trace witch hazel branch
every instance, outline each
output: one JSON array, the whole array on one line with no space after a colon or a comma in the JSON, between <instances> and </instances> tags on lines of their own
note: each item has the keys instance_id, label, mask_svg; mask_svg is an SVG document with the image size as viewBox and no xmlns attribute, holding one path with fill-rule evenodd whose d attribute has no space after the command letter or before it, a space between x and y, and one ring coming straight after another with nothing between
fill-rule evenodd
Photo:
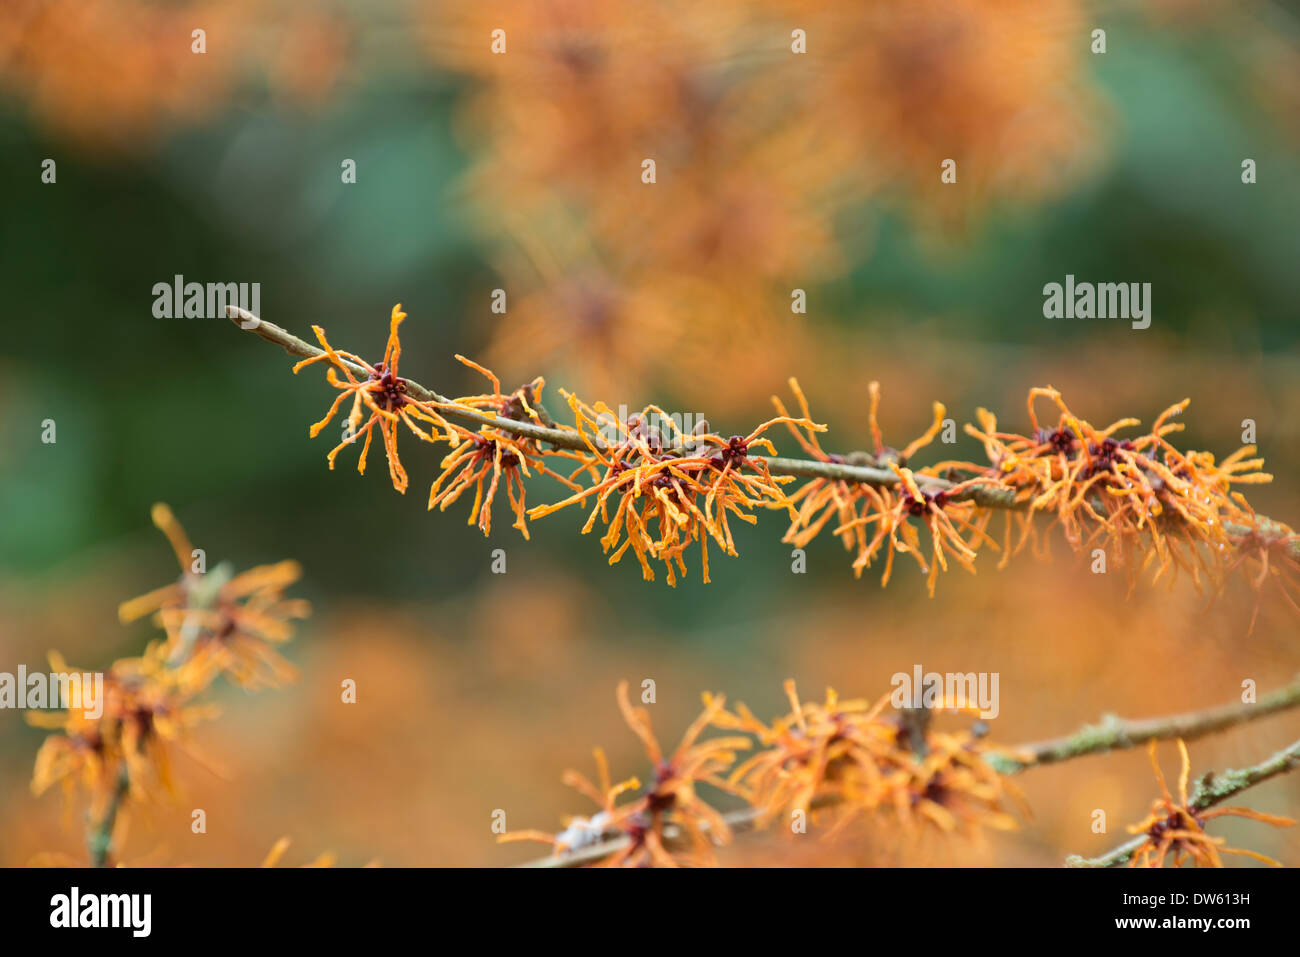
<instances>
[{"instance_id":1,"label":"witch hazel branch","mask_svg":"<svg viewBox=\"0 0 1300 957\"><path fill-rule=\"evenodd\" d=\"M335 397L325 416L308 430L314 438L340 416L341 439L326 455L331 469L344 451L357 450L357 470L364 473L373 444L382 446L393 488L405 494L410 481L399 455L399 439L448 445L441 473L431 484L427 507L445 511L471 492L468 521L490 535L494 508L505 498L515 529L528 538L531 522L571 508L586 511L583 534L601 528L600 544L614 565L631 553L649 582L661 566L670 585L688 573L688 557L698 553L700 575L709 582L710 552L737 557L733 522L756 523L758 512L780 512L787 523L783 541L801 549L823 533L839 540L850 555L854 575L880 566L882 586L889 583L900 555L924 574L932 596L940 574L957 566L973 573L980 552L998 552L998 568L1057 530L1073 550L1111 555L1134 581L1188 575L1197 587L1217 593L1234 574L1246 578L1261 597L1270 591L1300 614L1300 537L1287 525L1257 513L1241 489L1273 480L1251 444L1222 457L1172 444L1189 399L1168 406L1145 431L1134 417L1098 427L1077 416L1050 385L1029 390L1023 431L1005 431L994 413L981 408L964 430L982 445L984 462L943 460L920 466L914 458L939 435L947 409L936 401L932 427L900 449L885 442L879 419L880 389L872 382L869 422L872 450L830 453L799 382L789 380L795 411L774 395L774 415L744 433L725 437L700 419L688 433L653 404L619 423L610 441L611 407L561 390L569 421L557 421L543 402L544 378L505 392L494 373L462 356L456 358L485 378L492 391L450 399L399 373L401 304L392 309L383 357L376 363L331 345L323 328L313 327L318 347L236 306L226 310L236 325L300 358L293 371L320 366ZM529 505L528 493L541 474L561 483L566 493L555 501ZM782 455L773 438L784 431L806 458Z\"/></svg>"}]
</instances>

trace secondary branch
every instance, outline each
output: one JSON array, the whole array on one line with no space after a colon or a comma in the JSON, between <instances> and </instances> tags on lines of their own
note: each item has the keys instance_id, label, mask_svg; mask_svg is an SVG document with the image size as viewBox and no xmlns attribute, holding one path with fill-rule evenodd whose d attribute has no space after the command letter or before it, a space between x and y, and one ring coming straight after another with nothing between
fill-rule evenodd
<instances>
[{"instance_id":1,"label":"secondary branch","mask_svg":"<svg viewBox=\"0 0 1300 957\"><path fill-rule=\"evenodd\" d=\"M1013 775L1034 767L1103 752L1133 748L1152 740L1179 738L1189 741L1300 706L1300 675L1290 685L1269 694L1253 704L1235 704L1138 721L1125 721L1109 716L1098 725L1089 725L1072 735L984 754L984 760L1000 774ZM1217 777L1205 776L1198 784L1191 804L1201 810L1268 778L1292 769L1300 760L1300 740L1264 763L1239 771L1229 771ZM595 863L628 846L629 838L620 834L587 846L529 861L519 866L534 868L569 868ZM1145 839L1140 837L1093 861L1071 857L1068 866L1109 866L1126 861ZM742 833L755 830L760 811L748 806L723 815L733 832ZM828 807L837 802L832 798L815 799L813 807ZM664 840L671 846L674 834L667 829Z\"/></svg>"},{"instance_id":2,"label":"secondary branch","mask_svg":"<svg viewBox=\"0 0 1300 957\"><path fill-rule=\"evenodd\" d=\"M1198 780L1188 803L1188 809L1194 812L1204 811L1246 790L1272 778L1292 771L1300 766L1300 739L1260 763L1241 769L1207 773ZM1084 858L1075 854L1067 858L1066 865L1070 867L1095 868L1115 867L1129 862L1133 856L1147 841L1147 835L1139 835L1098 858Z\"/></svg>"}]
</instances>

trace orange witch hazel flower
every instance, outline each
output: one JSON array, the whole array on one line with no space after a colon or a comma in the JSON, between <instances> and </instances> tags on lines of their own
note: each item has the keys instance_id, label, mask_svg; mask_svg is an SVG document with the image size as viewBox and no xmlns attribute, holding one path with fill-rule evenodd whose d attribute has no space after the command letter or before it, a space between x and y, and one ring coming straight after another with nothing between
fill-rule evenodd
<instances>
[{"instance_id":1,"label":"orange witch hazel flower","mask_svg":"<svg viewBox=\"0 0 1300 957\"><path fill-rule=\"evenodd\" d=\"M52 731L37 753L31 786L37 796L55 787L62 789L68 811L80 793L87 799L90 824L86 842L92 864L122 863L116 856L133 807L174 799L177 792L171 767L177 752L206 765L189 741L190 729L216 714L216 707L194 700L220 673L246 689L279 684L294 677L293 669L273 649L292 635L291 619L309 614L306 602L284 598L283 591L301 575L296 562L283 562L235 574L224 564L210 571L169 508L160 502L151 509L154 523L169 539L182 569L178 581L121 604L118 615L124 623L149 615L166 633L166 638L150 642L140 656L119 659L102 673L102 694L97 674L95 701L84 698L67 710L28 713L29 723ZM95 674L69 668L58 652L50 652L51 671L58 674ZM70 860L64 855L45 855L44 861Z\"/></svg>"},{"instance_id":2,"label":"orange witch hazel flower","mask_svg":"<svg viewBox=\"0 0 1300 957\"><path fill-rule=\"evenodd\" d=\"M1003 798L1009 798L1023 815L1028 816L1029 810L1020 790L984 760L983 755L991 749L985 746L980 730L968 729L953 733L932 731L926 734L926 751L920 756L899 746L899 766L887 781L891 791L893 805L905 827L912 830L916 817L933 825L944 834L961 833L973 840L980 840L984 829L1013 830L1019 826L1015 818L1003 809Z\"/></svg>"},{"instance_id":3,"label":"orange witch hazel flower","mask_svg":"<svg viewBox=\"0 0 1300 957\"><path fill-rule=\"evenodd\" d=\"M38 794L58 784L70 798L80 786L90 795L92 814L98 816L124 786L135 801L154 800L174 793L170 767L170 747L184 739L190 726L214 713L211 707L193 704L191 700L220 674L247 688L276 686L292 679L296 672L273 648L292 636L291 620L309 614L307 602L283 598L284 589L301 575L297 562L283 562L235 574L225 565L204 571L186 533L168 506L158 503L152 509L153 522L169 539L182 570L178 581L121 604L118 617L125 623L148 615L167 632L167 639L151 642L141 657L120 659L105 673L101 714L92 717L83 710L31 715L31 723L61 732L46 739L37 757L32 787ZM70 671L59 656L50 655L55 672Z\"/></svg>"},{"instance_id":4,"label":"orange witch hazel flower","mask_svg":"<svg viewBox=\"0 0 1300 957\"><path fill-rule=\"evenodd\" d=\"M565 781L592 799L602 809L591 818L573 818L559 835L533 830L502 834L500 842L531 840L551 844L557 855L616 836L626 839L618 850L600 860L599 866L615 867L705 865L715 863L713 847L730 841L732 831L722 815L697 795L696 786L700 781L720 785L718 775L734 761L734 750L750 747L748 738L737 736L698 740L724 706L724 699L705 697L706 709L689 727L675 751L666 756L653 732L647 710L631 705L625 680L617 688L618 704L626 722L642 743L652 765L650 784L643 788L636 777L611 785L604 753L597 749L599 788L575 771L566 772ZM618 804L619 797L631 791L638 791L636 798Z\"/></svg>"},{"instance_id":5,"label":"orange witch hazel flower","mask_svg":"<svg viewBox=\"0 0 1300 957\"><path fill-rule=\"evenodd\" d=\"M763 459L752 454L758 448L775 455L775 447L761 434L778 422L794 423L815 432L825 429L809 420L781 416L764 422L745 436L735 435L726 440L708 431L704 421L688 436L659 407L651 406L621 424L603 402L590 407L573 396L567 397L592 456L586 468L595 474L594 483L566 499L530 510L530 518L543 516L597 496L582 532L589 533L598 518L608 527L600 543L614 565L630 549L639 562L645 580L653 581L655 576L648 559L663 561L669 586L676 584L678 574L686 574L684 551L695 542L700 545L703 582L709 580L708 539L712 539L725 554L737 556L728 515L754 525L753 508L785 508L794 513L780 486L793 479L772 476ZM621 437L616 444L599 446L593 441L608 426L618 427ZM650 423L654 421L668 423L668 436ZM609 512L610 499L616 496L618 504Z\"/></svg>"},{"instance_id":6,"label":"orange witch hazel flower","mask_svg":"<svg viewBox=\"0 0 1300 957\"><path fill-rule=\"evenodd\" d=\"M237 574L224 562L212 570L196 571L196 557L189 538L169 507L160 503L153 506L152 521L168 537L182 570L179 581L120 604L119 617L124 624L153 613L153 620L167 631L165 650L168 667L174 669L178 686L192 692L203 689L220 673L245 688L278 687L295 679L296 670L276 652L275 647L293 637L292 619L308 617L311 605L303 600L284 598L284 590L301 576L301 565L291 560L256 567Z\"/></svg>"},{"instance_id":7,"label":"orange witch hazel flower","mask_svg":"<svg viewBox=\"0 0 1300 957\"><path fill-rule=\"evenodd\" d=\"M431 487L428 508L446 509L471 487L475 488L475 498L467 524L477 523L486 537L490 533L492 505L503 477L516 528L528 539L525 478L535 473L549 476L573 490L580 488L572 480L553 471L544 464L543 455L585 461L583 454L561 449L541 450L535 441L486 426L474 433L456 426L455 431L463 438L442 461L443 472ZM457 360L483 374L493 385L493 393L454 399L453 405L519 421L550 424L538 410L545 381L540 376L507 396L501 393L499 380L495 374L461 355L456 355Z\"/></svg>"},{"instance_id":8,"label":"orange witch hazel flower","mask_svg":"<svg viewBox=\"0 0 1300 957\"><path fill-rule=\"evenodd\" d=\"M1012 545L1010 514L1007 521L1007 552L1018 551L1034 532L1033 512L1052 514L1075 550L1103 545L1122 558L1127 552L1146 553L1141 562L1128 562L1131 575L1155 565L1154 579L1185 570L1199 587L1203 571L1214 571L1213 561L1222 562L1230 542L1227 524L1239 519L1253 524L1253 514L1247 515L1233 485L1268 483L1273 477L1259 470L1264 460L1251 457L1256 449L1247 445L1217 464L1210 453L1178 450L1164 436L1182 430L1181 423L1169 421L1187 409L1188 399L1172 405L1158 416L1147 434L1125 439L1116 434L1139 423L1127 417L1100 429L1074 415L1053 387L1030 389L1027 408L1032 431L1028 436L998 431L996 418L985 409L977 410L981 428L968 425L965 430L983 443L991 465L1028 506L1028 513L1018 517L1022 527L1019 541ZM1054 403L1061 412L1056 425L1040 425L1034 403L1042 397Z\"/></svg>"},{"instance_id":9,"label":"orange witch hazel flower","mask_svg":"<svg viewBox=\"0 0 1300 957\"><path fill-rule=\"evenodd\" d=\"M825 703L800 701L793 680L784 685L793 710L767 725L741 704L735 712L721 712L713 721L717 727L753 734L760 743L755 755L733 768L727 784L759 810L756 825L765 827L779 815L799 812L829 815L836 822L827 835L833 835L861 814L893 809L908 832L915 832L918 820L946 833L960 832L977 839L982 828L1015 829L1017 821L1001 808L1006 795L1027 811L1018 791L983 760L984 744L975 732L944 733L929 729L928 722L885 712L891 693L872 703L859 699L841 701L834 690L828 689Z\"/></svg>"},{"instance_id":10,"label":"orange witch hazel flower","mask_svg":"<svg viewBox=\"0 0 1300 957\"><path fill-rule=\"evenodd\" d=\"M754 735L761 744L758 751L731 771L727 784L759 810L757 826L764 827L782 813L807 812L832 801L844 807L877 806L885 790L881 762L891 750L898 729L880 715L889 701L888 694L874 704L859 699L842 701L830 688L824 704L800 701L793 681L785 682L785 690L793 711L767 725L740 702L734 712L722 711L714 717L715 726Z\"/></svg>"},{"instance_id":11,"label":"orange witch hazel flower","mask_svg":"<svg viewBox=\"0 0 1300 957\"><path fill-rule=\"evenodd\" d=\"M1258 518L1240 493L1233 493L1234 498L1249 516L1246 525L1228 529L1228 537L1236 552L1225 564L1225 576L1240 567L1245 568L1258 597L1252 612L1249 631L1253 633L1265 589L1271 584L1296 614L1300 616L1300 604L1296 601L1300 593L1300 536L1288 526L1279 522Z\"/></svg>"},{"instance_id":12,"label":"orange witch hazel flower","mask_svg":"<svg viewBox=\"0 0 1300 957\"><path fill-rule=\"evenodd\" d=\"M886 488L876 489L866 486L863 513L836 531L876 524L876 534L855 560L854 569L868 567L882 545L887 545L887 558L881 581L882 587L888 584L895 552L909 554L927 574L928 593L933 596L940 571L946 571L948 557L973 574L977 548L983 543L998 547L984 532L992 513L979 509L972 501L961 501L955 497L970 488L987 484L987 479L977 477L940 490L919 487L918 474L890 462L889 467L899 478L901 490ZM923 555L918 531L911 522L913 518L920 520L930 533L932 547L929 562ZM970 540L963 538L963 532L970 532Z\"/></svg>"},{"instance_id":13,"label":"orange witch hazel flower","mask_svg":"<svg viewBox=\"0 0 1300 957\"><path fill-rule=\"evenodd\" d=\"M1217 817L1231 816L1247 818L1280 827L1293 826L1296 822L1289 818L1266 814L1242 807L1197 808L1189 801L1187 788L1190 770L1190 760L1184 740L1178 739L1181 762L1177 801L1169 790L1157 759L1157 744L1153 739L1149 746L1149 755L1162 795L1153 802L1151 813L1143 820L1129 827L1129 833L1145 835L1145 840L1134 852L1129 862L1131 867L1161 868L1168 859L1177 867L1189 861L1196 867L1223 867L1222 854L1246 856L1276 867L1282 866L1278 861L1253 851L1226 847L1223 838L1211 836L1204 831L1205 823Z\"/></svg>"},{"instance_id":14,"label":"orange witch hazel flower","mask_svg":"<svg viewBox=\"0 0 1300 957\"><path fill-rule=\"evenodd\" d=\"M91 795L94 803L101 806L107 802L114 788L114 769L106 759L103 736L100 730L100 719L90 718L82 711L76 709L58 713L32 712L27 715L29 724L59 733L46 738L37 754L31 785L34 794L40 795L56 785L61 787L69 807L79 788ZM51 653L51 666L57 668L63 661Z\"/></svg>"},{"instance_id":15,"label":"orange witch hazel flower","mask_svg":"<svg viewBox=\"0 0 1300 957\"><path fill-rule=\"evenodd\" d=\"M1019 826L1002 806L1008 796L1027 814L1022 795L984 758L991 748L984 744L982 730L948 733L931 730L925 709L885 714L891 693L873 704L864 700L842 700L830 689L823 704L800 701L792 680L785 684L792 711L767 725L742 704L730 712L721 696L703 695L704 707L672 755L664 756L644 709L630 705L626 681L619 684L618 699L626 721L642 741L652 764L651 784L644 787L636 777L613 784L604 752L596 750L597 783L571 770L563 780L593 800L600 810L590 817L572 817L560 833L530 830L507 833L499 841L539 841L553 846L555 863L594 863L600 866L675 866L681 864L715 864L714 847L731 842L733 825L766 828L780 815L803 813L815 819L824 815L834 821L829 837L862 813L895 812L908 834L925 824L940 832L979 840L985 828L1005 830ZM748 807L725 817L698 796L699 784L707 784L745 800ZM724 735L700 740L710 725ZM753 754L738 764L739 752L754 748Z\"/></svg>"},{"instance_id":16,"label":"orange witch hazel flower","mask_svg":"<svg viewBox=\"0 0 1300 957\"><path fill-rule=\"evenodd\" d=\"M105 675L101 713L94 717L77 708L62 712L35 712L28 716L29 724L60 732L47 738L38 752L31 787L39 795L55 785L60 786L69 805L79 789L89 796L92 817L98 817L121 789L127 789L136 802L157 801L176 794L171 772L171 748L183 743L191 726L215 715L214 707L190 703L191 695L177 685L174 674L165 667L161 645L156 643L140 658L120 659ZM52 670L64 674L71 670L57 653L49 654Z\"/></svg>"},{"instance_id":17,"label":"orange witch hazel flower","mask_svg":"<svg viewBox=\"0 0 1300 957\"><path fill-rule=\"evenodd\" d=\"M306 366L322 361L328 361L327 382L340 391L325 417L310 427L309 434L314 438L331 421L345 399L350 397L352 401L342 441L327 456L331 470L338 452L365 436L358 462L358 471L364 473L375 426L379 428L387 459L390 478L395 489L404 494L410 482L396 449L399 422L425 441L438 441L437 428L443 428L446 440L454 446L459 442L458 434L438 412L436 403L418 401L407 394L407 382L397 374L401 349L398 328L406 316L398 302L392 309L389 336L382 361L374 366L354 353L335 350L329 343L321 326L312 327L324 351L322 355L304 360L292 367L295 374ZM365 379L357 379L353 368L365 374ZM420 423L433 427L427 431Z\"/></svg>"},{"instance_id":18,"label":"orange witch hazel flower","mask_svg":"<svg viewBox=\"0 0 1300 957\"><path fill-rule=\"evenodd\" d=\"M928 575L927 586L932 596L939 572L947 570L948 557L973 574L977 550L984 542L997 549L984 530L992 514L959 497L975 486L998 484L973 464L946 462L913 472L906 464L917 451L930 444L942 429L946 408L935 401L931 427L900 451L885 445L878 420L880 397L879 382L870 382L869 424L874 444L874 454L830 455L823 450L812 432L788 426L803 449L819 461L886 468L898 476L899 486L894 488L820 478L811 479L790 497L801 505L783 540L803 548L834 518L833 532L848 550L857 550L853 570L859 578L883 548L887 552L881 586L890 581L895 553L908 553ZM972 478L937 489L920 485L928 478L956 468L977 472ZM930 560L923 556L919 533L910 520L917 519L929 530L932 544ZM809 405L796 379L788 381L806 419ZM779 413L786 414L780 398L771 398ZM870 539L866 531L875 526Z\"/></svg>"}]
</instances>

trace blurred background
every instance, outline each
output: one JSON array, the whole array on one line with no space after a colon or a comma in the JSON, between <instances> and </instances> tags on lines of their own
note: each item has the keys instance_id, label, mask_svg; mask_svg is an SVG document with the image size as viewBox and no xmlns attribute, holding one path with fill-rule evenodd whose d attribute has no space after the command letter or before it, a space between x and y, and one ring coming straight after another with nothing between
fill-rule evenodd
<instances>
[{"instance_id":1,"label":"blurred background","mask_svg":"<svg viewBox=\"0 0 1300 957\"><path fill-rule=\"evenodd\" d=\"M592 810L559 782L564 767L591 772L591 746L604 745L619 778L646 770L614 704L618 679L657 681L653 718L664 742L674 742L711 689L770 717L785 710L781 680L794 677L805 695L879 696L897 670L1000 672L1002 706L991 736L1008 744L1063 734L1110 711L1134 718L1237 700L1244 679L1270 689L1296 672L1295 619L1269 599L1246 635L1256 596L1238 585L1211 605L1186 584L1129 592L1120 575L1095 576L1061 544L1053 560L947 575L931 600L916 569L902 566L885 592L826 535L809 548L807 574L793 574L779 514L738 531L739 559L716 559L711 583L645 584L631 560L610 569L577 511L534 522L529 543L500 521L486 541L458 509L426 515L424 490L443 452L404 444L412 494L396 495L379 465L359 477L347 452L332 473L307 430L333 397L320 375L290 376L288 357L219 320L154 318L155 282L260 282L262 316L303 336L318 322L336 346L376 357L395 301L405 307L403 372L452 396L481 390L454 352L493 366L509 387L538 374L588 400L704 414L719 433L748 432L797 375L837 451L867 447L867 382L882 381L885 440L900 447L926 427L936 398L960 424L983 405L1019 431L1028 387L1051 384L1088 420L1143 419L1188 396L1186 446L1229 454L1249 417L1276 483L1251 490L1256 508L1285 522L1300 519L1300 325L1300 13L1294 3L885 2L833 11L799 0L709 4L640 1L412 2L8 0L0 9L0 268L6 316L0 347L0 670L41 666L50 647L89 669L141 650L151 627L118 625L116 603L174 579L174 558L148 519L152 502L170 502L199 548L244 567L292 556L306 567L296 593L316 606L287 652L303 675L290 689L253 695L219 686L220 719L197 729L177 804L132 815L126 863L250 865L287 834L294 864L331 850L342 864L485 865L526 860L529 848L494 844L491 813L505 809L510 828L559 828L562 814ZM1052 865L1117 845L1156 793L1144 754L1130 753L1037 770L1019 778L1035 815L986 843L901 844L885 820L840 843L749 838L724 854L724 863ZM48 851L83 857L81 820L28 787L42 733L0 712L0 864L21 865ZM1080 280L1152 283L1152 326L1042 318L1044 283ZM1256 761L1298 735L1294 713L1192 745L1193 772ZM1300 834L1232 820L1215 826L1232 844L1300 862ZM1300 777L1252 791L1250 805L1274 813L1300 809ZM207 810L208 834L190 834L190 810ZM1110 833L1091 833L1092 810L1106 810ZM339 702L344 678L358 682L357 704ZM508 573L489 573L496 547L507 550ZM657 183L641 183L642 159L656 159ZM807 292L807 314L791 313L791 290ZM1255 160L1259 182L1242 184L1242 160ZM946 158L957 160L957 183L939 182ZM806 54L791 53L792 30L806 31Z\"/></svg>"}]
</instances>

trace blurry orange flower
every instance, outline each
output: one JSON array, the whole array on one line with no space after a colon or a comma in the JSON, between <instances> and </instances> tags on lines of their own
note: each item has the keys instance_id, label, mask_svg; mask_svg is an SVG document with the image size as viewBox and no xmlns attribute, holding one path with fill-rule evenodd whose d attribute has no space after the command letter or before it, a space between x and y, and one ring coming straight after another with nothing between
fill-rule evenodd
<instances>
[{"instance_id":1,"label":"blurry orange flower","mask_svg":"<svg viewBox=\"0 0 1300 957\"><path fill-rule=\"evenodd\" d=\"M28 716L32 725L60 732L47 738L37 755L31 790L39 795L55 785L61 785L69 807L79 789L89 796L92 818L101 815L120 787L128 787L132 799L140 803L174 797L170 750L183 741L193 724L216 715L213 707L190 704L190 695L180 689L163 663L161 646L155 644L142 658L118 660L104 676L102 714L93 719L77 708L62 712L35 712ZM50 663L54 672L65 673L72 671L57 653L50 653Z\"/></svg>"},{"instance_id":2,"label":"blurry orange flower","mask_svg":"<svg viewBox=\"0 0 1300 957\"><path fill-rule=\"evenodd\" d=\"M1009 796L1025 809L1019 791L983 760L984 743L972 732L944 733L928 728L929 714L915 729L906 717L883 714L891 695L885 695L873 705L863 700L842 701L828 688L825 703L801 702L792 680L784 685L793 710L767 726L742 705L713 719L717 726L756 735L760 745L753 756L733 769L728 783L758 809L757 825L763 828L778 815L797 812L829 814L836 822L830 834L836 833L861 814L893 809L908 832L915 832L917 818L947 833L960 832L973 839L979 836L981 828L1015 829L1016 820L1002 810L1002 798Z\"/></svg>"},{"instance_id":3,"label":"blurry orange flower","mask_svg":"<svg viewBox=\"0 0 1300 957\"><path fill-rule=\"evenodd\" d=\"M347 54L348 29L343 18L315 10L307 0L273 4L260 0L178 0L164 4L140 0L8 0L0 6L0 84L20 96L40 123L95 148L135 150L169 128L207 120L226 106L231 92L255 70L265 70L272 89L294 105L317 100L333 85ZM196 50L195 30L202 30L203 50Z\"/></svg>"},{"instance_id":4,"label":"blurry orange flower","mask_svg":"<svg viewBox=\"0 0 1300 957\"><path fill-rule=\"evenodd\" d=\"M246 688L277 687L294 679L297 671L274 650L293 635L291 620L311 614L307 601L284 598L284 590L301 576L301 566L293 560L258 567L236 574L224 563L207 572L194 572L193 548L185 532L167 505L159 503L152 510L153 523L168 536L183 571L179 581L121 604L118 616L124 624L152 613L155 622L167 630L167 665L175 670L177 685L192 693L203 689L220 673Z\"/></svg>"},{"instance_id":5,"label":"blurry orange flower","mask_svg":"<svg viewBox=\"0 0 1300 957\"><path fill-rule=\"evenodd\" d=\"M294 677L294 671L272 648L291 637L290 619L308 614L306 602L284 599L282 591L299 577L300 569L293 561L234 574L224 565L205 573L185 532L166 505L156 504L151 512L154 524L168 536L183 570L177 582L121 604L118 614L124 623L152 613L155 622L166 629L167 639L150 642L141 656L116 660L103 675L70 669L57 651L49 654L53 673L91 675L102 692L93 700L69 701L67 711L29 713L29 723L55 732L45 739L36 757L31 786L37 796L56 786L62 788L67 812L80 792L87 798L90 825L87 842L91 864L104 866L125 835L129 808L175 797L171 760L178 749L198 760L188 741L190 728L216 714L216 708L193 700L220 673L247 688L277 685ZM44 855L42 861L68 860L66 856Z\"/></svg>"},{"instance_id":6,"label":"blurry orange flower","mask_svg":"<svg viewBox=\"0 0 1300 957\"><path fill-rule=\"evenodd\" d=\"M618 685L617 698L624 719L643 744L652 767L650 782L633 800L618 804L619 796L642 787L635 777L612 786L603 752L596 751L600 786L596 787L576 772L566 772L565 781L595 800L601 811L591 819L574 819L559 836L537 831L523 831L502 835L501 841L532 840L553 844L556 854L612 837L622 838L619 848L599 862L599 866L617 867L702 865L714 863L714 846L730 841L731 830L723 816L696 794L697 783L721 784L717 775L732 763L735 749L749 748L749 739L737 736L698 740L725 704L724 698L707 698L705 710L688 729L675 751L665 756L653 732L647 710L630 705L626 680Z\"/></svg>"},{"instance_id":7,"label":"blurry orange flower","mask_svg":"<svg viewBox=\"0 0 1300 957\"><path fill-rule=\"evenodd\" d=\"M279 839L271 849L261 864L260 868L272 868L276 867L291 844L291 839L286 836ZM327 852L320 855L312 861L301 866L305 868L331 868L335 866L336 856L332 853Z\"/></svg>"}]
</instances>

